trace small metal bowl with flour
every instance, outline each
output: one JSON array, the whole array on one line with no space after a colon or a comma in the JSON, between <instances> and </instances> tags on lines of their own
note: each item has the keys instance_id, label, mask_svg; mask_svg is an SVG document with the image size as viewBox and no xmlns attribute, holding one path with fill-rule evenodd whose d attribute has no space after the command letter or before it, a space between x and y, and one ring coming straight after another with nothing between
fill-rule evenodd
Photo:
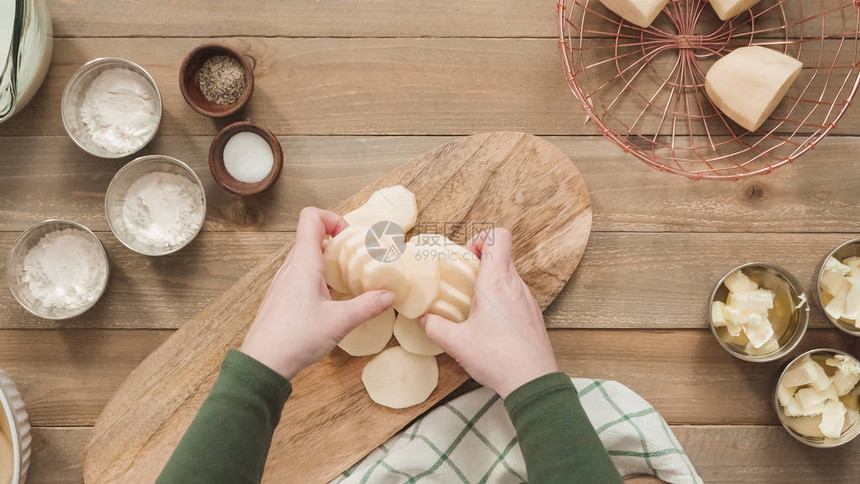
<instances>
[{"instance_id":1,"label":"small metal bowl with flour","mask_svg":"<svg viewBox=\"0 0 860 484\"><path fill-rule=\"evenodd\" d=\"M100 241L89 229L77 223L63 220L47 220L24 231L14 243L7 260L7 277L13 297L26 309L40 318L56 320L68 319L82 314L98 301L106 288L109 275L109 265L106 253Z\"/></svg>"},{"instance_id":2,"label":"small metal bowl with flour","mask_svg":"<svg viewBox=\"0 0 860 484\"><path fill-rule=\"evenodd\" d=\"M161 94L153 78L145 69L130 61L118 58L99 58L86 63L72 75L65 88L61 103L61 109L64 126L71 139L86 152L99 157L112 159L125 157L139 151L153 139L160 123L163 108Z\"/></svg>"},{"instance_id":3,"label":"small metal bowl with flour","mask_svg":"<svg viewBox=\"0 0 860 484\"><path fill-rule=\"evenodd\" d=\"M177 159L161 155L151 155L137 158L120 169L111 181L106 193L106 218L113 233L125 246L136 252L150 256L160 256L178 251L194 239L202 227L206 212L206 199L203 185L192 169Z\"/></svg>"}]
</instances>

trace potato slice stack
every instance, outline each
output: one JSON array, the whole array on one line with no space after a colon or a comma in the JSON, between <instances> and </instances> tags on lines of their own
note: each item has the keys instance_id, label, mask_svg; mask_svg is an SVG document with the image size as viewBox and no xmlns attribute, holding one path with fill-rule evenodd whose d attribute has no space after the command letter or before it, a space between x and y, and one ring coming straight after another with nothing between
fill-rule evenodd
<instances>
[{"instance_id":1,"label":"potato slice stack","mask_svg":"<svg viewBox=\"0 0 860 484\"><path fill-rule=\"evenodd\" d=\"M397 185L376 191L365 204L344 216L350 226L328 242L324 255L324 276L336 299L348 298L371 290L386 289L396 294L393 307L377 317L364 322L348 334L338 346L352 356L377 355L363 369L362 380L369 395L376 403L392 408L404 408L424 402L438 385L438 367L435 356L444 352L426 334L416 319L429 312L460 323L468 317L479 265L476 255L439 234L419 234L405 243L405 233L414 227L417 217L417 207L414 194L402 186ZM393 334L400 345L386 348Z\"/></svg>"}]
</instances>

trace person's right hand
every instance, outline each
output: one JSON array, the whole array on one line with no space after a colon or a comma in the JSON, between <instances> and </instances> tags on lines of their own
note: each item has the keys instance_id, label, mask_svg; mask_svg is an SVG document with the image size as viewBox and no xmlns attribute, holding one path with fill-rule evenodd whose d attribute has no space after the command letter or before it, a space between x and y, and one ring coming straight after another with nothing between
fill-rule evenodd
<instances>
[{"instance_id":1,"label":"person's right hand","mask_svg":"<svg viewBox=\"0 0 860 484\"><path fill-rule=\"evenodd\" d=\"M516 271L511 256L511 232L499 227L490 237L477 237L467 247L482 259L475 286L470 315L466 321L458 324L436 315L428 314L419 319L428 336L454 358L478 382L491 388L503 398L522 385L541 376L558 371L552 348L548 338L541 311L529 290Z\"/></svg>"}]
</instances>

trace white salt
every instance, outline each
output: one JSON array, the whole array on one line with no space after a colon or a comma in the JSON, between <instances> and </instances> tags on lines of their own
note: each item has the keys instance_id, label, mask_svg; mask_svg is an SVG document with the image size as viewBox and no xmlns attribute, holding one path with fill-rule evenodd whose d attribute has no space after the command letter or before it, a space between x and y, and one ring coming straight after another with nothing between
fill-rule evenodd
<instances>
[{"instance_id":1,"label":"white salt","mask_svg":"<svg viewBox=\"0 0 860 484\"><path fill-rule=\"evenodd\" d=\"M238 181L246 183L257 183L266 178L272 170L274 163L274 155L270 146L264 138L254 132L244 131L232 136L226 143L223 154L224 161L227 172Z\"/></svg>"}]
</instances>

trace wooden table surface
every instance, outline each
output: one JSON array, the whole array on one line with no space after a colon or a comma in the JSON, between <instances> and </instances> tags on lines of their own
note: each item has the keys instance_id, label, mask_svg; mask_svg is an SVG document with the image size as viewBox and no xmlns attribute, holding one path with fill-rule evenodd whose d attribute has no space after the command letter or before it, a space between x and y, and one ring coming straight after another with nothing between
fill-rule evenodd
<instances>
[{"instance_id":1,"label":"wooden table surface","mask_svg":"<svg viewBox=\"0 0 860 484\"><path fill-rule=\"evenodd\" d=\"M35 433L30 483L81 482L81 453L95 418L125 376L180 325L293 234L299 210L305 205L332 206L391 168L454 137L492 130L519 130L547 137L573 158L590 188L594 210L593 234L581 267L545 316L561 368L569 374L618 380L648 399L669 422L706 482L855 482L860 469L860 441L831 451L805 448L781 429L770 402L780 363L755 365L734 359L715 342L705 320L707 298L714 282L737 264L757 260L781 263L812 289L816 265L833 246L860 233L860 181L854 166L860 143L860 106L850 110L835 133L794 165L767 176L734 183L693 182L651 170L596 134L565 85L556 41L555 0L436 0L428 3L411 0L305 0L254 2L215 0L58 0L50 2L56 35L53 65L39 95L25 111L0 127L0 254L6 254L14 238L27 227L48 217L79 221L95 231L108 250L113 275L105 298L87 314L67 322L45 322L25 312L5 290L0 292L0 364L15 380L24 397ZM59 109L64 82L83 62L101 56L122 56L143 65L156 78L164 98L164 114L158 138L144 152L170 155L188 162L205 182L209 208L203 232L190 246L171 256L150 259L124 248L109 231L104 216L103 195L112 176L125 161L98 160L77 148L63 130ZM198 116L184 102L178 88L178 65L192 46L216 37L246 51L256 59L256 91L244 115L279 134L285 153L284 171L274 189L256 198L238 199L218 188L207 171L208 142L225 123ZM823 346L856 351L856 341L832 328L816 307L808 334L796 352Z\"/></svg>"}]
</instances>

